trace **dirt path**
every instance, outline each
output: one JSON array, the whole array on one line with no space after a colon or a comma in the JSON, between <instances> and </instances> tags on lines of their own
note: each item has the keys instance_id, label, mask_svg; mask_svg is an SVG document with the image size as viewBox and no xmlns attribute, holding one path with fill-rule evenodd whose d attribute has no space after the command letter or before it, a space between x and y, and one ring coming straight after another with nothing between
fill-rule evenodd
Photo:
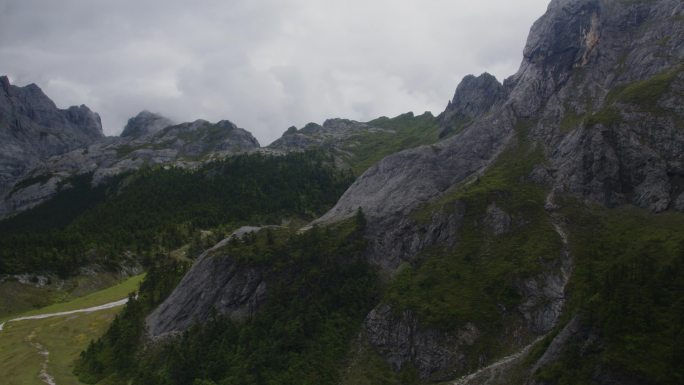
<instances>
[{"instance_id":1,"label":"dirt path","mask_svg":"<svg viewBox=\"0 0 684 385\"><path fill-rule=\"evenodd\" d=\"M128 302L128 297L120 300L96 306L68 311L25 316L12 319L0 324L0 331L2 331L6 323L11 322L16 322L26 320L35 320L68 315L82 313L89 313L121 306ZM36 349L38 354L44 357L39 375L40 380L47 385L56 385L55 378L48 373L49 357L50 353L46 347L34 340L36 335L34 330L30 335L26 337L26 341L34 348Z\"/></svg>"},{"instance_id":2,"label":"dirt path","mask_svg":"<svg viewBox=\"0 0 684 385\"><path fill-rule=\"evenodd\" d=\"M482 368L475 372L460 378L451 384L454 385L466 385L473 382L487 384L490 379L498 379L502 373L503 373L513 365L520 359L524 357L534 345L541 341L546 336L544 335L534 340L534 341L517 352L499 360L486 367Z\"/></svg>"},{"instance_id":3,"label":"dirt path","mask_svg":"<svg viewBox=\"0 0 684 385\"><path fill-rule=\"evenodd\" d=\"M30 335L26 337L26 341L33 347L37 350L38 354L44 356L44 360L41 365L41 370L39 374L39 377L42 382L48 385L56 385L54 377L48 373L49 357L49 352L44 346L37 342L33 342L36 336L34 330Z\"/></svg>"},{"instance_id":4,"label":"dirt path","mask_svg":"<svg viewBox=\"0 0 684 385\"><path fill-rule=\"evenodd\" d=\"M50 313L28 316L20 317L12 319L0 324L0 331L2 331L6 323L11 322L15 322L25 320L45 319L46 318L61 316L80 313L88 313L112 308L124 305L128 302L128 297L123 299L105 304L92 307L62 312Z\"/></svg>"}]
</instances>

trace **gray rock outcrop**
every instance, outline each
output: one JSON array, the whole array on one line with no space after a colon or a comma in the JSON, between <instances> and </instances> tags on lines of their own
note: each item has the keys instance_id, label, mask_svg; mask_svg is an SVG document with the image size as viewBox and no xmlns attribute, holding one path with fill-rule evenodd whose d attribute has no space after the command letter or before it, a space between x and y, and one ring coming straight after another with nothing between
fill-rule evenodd
<instances>
[{"instance_id":1,"label":"gray rock outcrop","mask_svg":"<svg viewBox=\"0 0 684 385\"><path fill-rule=\"evenodd\" d=\"M465 208L461 202L457 201L438 211L432 213L428 221L422 222L410 217L404 217L387 229L380 226L369 227L366 236L372 240L367 251L369 262L379 266L386 272L393 272L400 266L402 262L410 260L421 251L431 246L440 245L451 248L457 247L458 241L457 235L462 225Z\"/></svg>"},{"instance_id":2,"label":"gray rock outcrop","mask_svg":"<svg viewBox=\"0 0 684 385\"><path fill-rule=\"evenodd\" d=\"M165 118L145 111L130 120L127 128L130 136L102 138L86 147L51 157L35 164L32 168L0 201L0 218L31 208L51 198L66 179L75 175L93 173L93 184L97 185L108 178L122 173L156 165L165 165L189 168L197 167L201 162L222 158L236 154L251 152L259 149L259 143L249 132L226 120L213 123L203 120L158 128L170 122Z\"/></svg>"},{"instance_id":3,"label":"gray rock outcrop","mask_svg":"<svg viewBox=\"0 0 684 385\"><path fill-rule=\"evenodd\" d=\"M364 323L364 328L363 332L370 344L384 357L394 371L399 371L409 364L415 365L421 378L431 377L437 380L445 380L453 376L453 372L465 367L465 356L463 347L467 347L473 345L480 333L476 326L469 323L453 337L445 333L429 329L425 330L421 329L418 321L411 311L407 310L396 314L389 305L380 305L369 313Z\"/></svg>"},{"instance_id":4,"label":"gray rock outcrop","mask_svg":"<svg viewBox=\"0 0 684 385\"><path fill-rule=\"evenodd\" d=\"M679 190L673 188L674 179L681 180L681 168L684 163L684 132L681 128L682 112L676 100L681 100L684 29L681 25L682 7L674 0L629 4L613 0L554 0L550 5L547 13L532 26L519 71L504 82L505 98L457 134L434 145L411 149L388 156L361 175L330 211L316 222L321 223L335 222L351 216L360 206L375 228L390 229L418 207L437 198L448 190L485 171L511 139L518 126L527 125L531 137L543 146L551 162L549 180L557 190L577 193L587 199L610 205L631 203L657 210L675 205ZM613 105L608 95L629 86L645 84L668 73L671 81L655 102L655 109L645 111L639 107L618 103ZM601 111L605 108L619 108L624 119L616 124L601 123L602 116L592 118L591 111ZM673 36L669 45L656 44L663 36ZM574 111L588 116L573 125ZM585 101L591 97L593 103L587 106ZM622 70L616 75L614 69L621 66Z\"/></svg>"},{"instance_id":5,"label":"gray rock outcrop","mask_svg":"<svg viewBox=\"0 0 684 385\"><path fill-rule=\"evenodd\" d=\"M194 323L208 320L214 312L238 321L251 317L256 312L263 301L266 291L266 285L263 272L256 268L242 266L220 249L231 239L259 229L252 227L239 229L228 238L202 254L167 299L146 318L146 326L149 337L156 338L184 331Z\"/></svg>"},{"instance_id":6,"label":"gray rock outcrop","mask_svg":"<svg viewBox=\"0 0 684 385\"><path fill-rule=\"evenodd\" d=\"M123 137L139 137L154 134L169 126L173 125L174 123L166 117L144 110L134 117L129 119L120 136Z\"/></svg>"},{"instance_id":7,"label":"gray rock outcrop","mask_svg":"<svg viewBox=\"0 0 684 385\"><path fill-rule=\"evenodd\" d=\"M352 136L364 132L389 131L365 123L344 119L328 119L321 125L314 123L308 123L299 130L295 127L291 127L284 133L282 137L271 143L268 147L272 149L284 151L302 151L313 147L332 146L338 145Z\"/></svg>"},{"instance_id":8,"label":"gray rock outcrop","mask_svg":"<svg viewBox=\"0 0 684 385\"><path fill-rule=\"evenodd\" d=\"M550 4L549 11L532 29L521 71L510 82L518 85L515 93L528 89L535 90L542 84L547 85L538 94L548 101L543 104L543 109L534 114L527 104L516 105L518 112L532 115L539 120L532 134L546 146L553 168L556 190L576 193L589 200L611 206L630 203L658 212L676 206L677 195L680 191L684 148L681 99L684 94L684 31L681 20L683 9L678 1L626 2L593 0L589 1L555 1ZM556 85L556 92L545 91L551 85ZM544 82L535 81L541 76Z\"/></svg>"},{"instance_id":9,"label":"gray rock outcrop","mask_svg":"<svg viewBox=\"0 0 684 385\"><path fill-rule=\"evenodd\" d=\"M494 106L502 101L506 95L503 85L493 76L488 73L484 73L478 77L471 75L466 76L457 87L453 98L448 104L444 112L437 117L440 125L440 131L439 136L444 137L456 132L476 119L481 117L485 114Z\"/></svg>"},{"instance_id":10,"label":"gray rock outcrop","mask_svg":"<svg viewBox=\"0 0 684 385\"><path fill-rule=\"evenodd\" d=\"M681 101L684 94L684 7L677 1L626 2L617 0L553 0L546 14L532 26L519 71L505 81L500 90L492 82L494 104L483 103L482 113L455 135L433 145L404 151L387 157L361 175L332 209L315 223L332 223L351 216L360 207L368 218L369 259L391 273L404 261L410 261L432 243L417 241L424 232L413 218L425 206L487 171L503 149L519 140L530 140L544 152L546 162L535 167L530 179L543 184L556 193L570 193L589 201L610 206L633 204L657 212L671 208L681 210L684 155L684 115ZM537 276L518 281L516 290L521 297L517 312L521 328L511 332L519 336L528 335L518 342L523 344L549 331L558 322L565 300L565 288L573 265L566 245L556 260L543 265ZM376 322L377 314L371 313L373 328L366 324L367 341L391 364L407 361L413 352L426 349L396 330L393 322ZM491 206L482 221L494 235L505 235L512 223L510 217L497 207ZM439 366L438 361L410 359L424 378L437 378L448 368ZM448 337L432 340L427 351L449 350ZM441 236L438 244L458 245L455 232ZM458 229L461 224L452 220L447 228ZM455 102L448 107L453 113ZM466 78L469 83L478 78ZM425 330L418 324L415 330Z\"/></svg>"},{"instance_id":11,"label":"gray rock outcrop","mask_svg":"<svg viewBox=\"0 0 684 385\"><path fill-rule=\"evenodd\" d=\"M25 176L27 172L41 162L52 156L65 153L88 145L104 137L99 116L84 105L60 109L47 97L37 85L33 84L22 87L11 85L7 77L3 76L0 79L0 196L5 195L12 187L16 181Z\"/></svg>"}]
</instances>

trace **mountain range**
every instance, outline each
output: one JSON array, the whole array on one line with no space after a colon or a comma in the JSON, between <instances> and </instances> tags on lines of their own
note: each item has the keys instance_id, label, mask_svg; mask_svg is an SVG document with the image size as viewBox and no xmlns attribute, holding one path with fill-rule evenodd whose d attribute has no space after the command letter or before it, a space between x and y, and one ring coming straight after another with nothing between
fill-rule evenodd
<instances>
[{"instance_id":1,"label":"mountain range","mask_svg":"<svg viewBox=\"0 0 684 385\"><path fill-rule=\"evenodd\" d=\"M162 262L149 263L148 279L104 337L90 345L76 365L76 373L87 383L256 384L266 383L405 384L442 383L465 384L676 384L684 382L684 137L684 7L678 0L552 0L545 14L531 28L518 72L501 82L489 74L464 77L442 114L404 115L365 122L337 119L287 129L281 138L264 148L245 130L228 121L176 123L145 110L129 121L120 138L104 138L98 116L84 106L58 110L36 86L14 87L1 77L0 120L3 138L0 215L21 223L77 187L75 177L89 175L86 189L105 188L102 206L126 196L128 186L148 180L177 187L163 169L181 170L200 184L230 170L232 176L264 159L294 178L300 168L319 184L304 186L275 209L260 213L259 197L277 197L267 179L235 179L216 186L241 185L245 204L256 201L251 215L228 214L217 221L199 221L209 210L191 220L162 223L178 233L209 227L221 236L184 254L189 267L166 270Z\"/></svg>"}]
</instances>

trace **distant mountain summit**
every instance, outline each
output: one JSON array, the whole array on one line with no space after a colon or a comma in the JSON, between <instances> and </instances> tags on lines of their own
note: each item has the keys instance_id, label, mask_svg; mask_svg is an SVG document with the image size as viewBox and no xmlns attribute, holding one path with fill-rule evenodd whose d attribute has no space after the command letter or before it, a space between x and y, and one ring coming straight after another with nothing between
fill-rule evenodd
<instances>
[{"instance_id":1,"label":"distant mountain summit","mask_svg":"<svg viewBox=\"0 0 684 385\"><path fill-rule=\"evenodd\" d=\"M154 134L169 126L173 125L175 123L163 116L146 110L143 110L136 116L128 120L127 124L120 136L123 137L139 137Z\"/></svg>"},{"instance_id":2,"label":"distant mountain summit","mask_svg":"<svg viewBox=\"0 0 684 385\"><path fill-rule=\"evenodd\" d=\"M61 189L71 187L64 181L73 176L92 173L92 182L95 186L106 178L126 172L157 165L171 165L181 167L192 167L201 162L259 149L260 145L251 133L226 120L213 123L203 120L178 124L163 116L146 110L129 119L120 137L107 137L103 135L100 117L84 105L61 110L34 83L24 87L11 86L7 77L0 77L0 218L31 208L49 199Z\"/></svg>"},{"instance_id":3,"label":"distant mountain summit","mask_svg":"<svg viewBox=\"0 0 684 385\"><path fill-rule=\"evenodd\" d=\"M448 104L444 112L437 117L440 124L440 137L445 137L453 133L455 133L486 113L496 104L502 101L505 97L505 93L503 85L492 75L488 73L484 73L477 77L473 75L466 76L457 87L453 98Z\"/></svg>"},{"instance_id":4,"label":"distant mountain summit","mask_svg":"<svg viewBox=\"0 0 684 385\"><path fill-rule=\"evenodd\" d=\"M0 194L4 192L20 177L38 163L52 156L62 154L80 147L86 146L104 137L99 115L84 105L60 109L49 99L37 85L31 84L23 87L13 86L5 75L0 80Z\"/></svg>"}]
</instances>

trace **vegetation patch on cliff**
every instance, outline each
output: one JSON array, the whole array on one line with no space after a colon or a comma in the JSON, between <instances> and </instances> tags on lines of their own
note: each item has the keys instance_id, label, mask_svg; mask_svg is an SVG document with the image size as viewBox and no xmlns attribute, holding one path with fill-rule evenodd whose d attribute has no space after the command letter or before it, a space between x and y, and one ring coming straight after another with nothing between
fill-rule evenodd
<instances>
[{"instance_id":1,"label":"vegetation patch on cliff","mask_svg":"<svg viewBox=\"0 0 684 385\"><path fill-rule=\"evenodd\" d=\"M354 137L352 143L343 149L353 154L349 161L355 174L359 175L369 167L386 156L402 150L427 144L432 144L438 140L439 128L435 117L428 113L415 117L412 112L392 118L382 117L368 122L370 126L391 130L395 132L367 132Z\"/></svg>"},{"instance_id":2,"label":"vegetation patch on cliff","mask_svg":"<svg viewBox=\"0 0 684 385\"><path fill-rule=\"evenodd\" d=\"M242 323L217 315L206 324L198 324L180 336L145 348L141 339L143 311L137 308L140 300L133 301L101 340L94 342L82 356L77 366L80 379L88 383L108 383L159 384L336 384L339 379L341 362L364 317L378 299L378 283L376 269L370 266L361 255L366 243L362 238L363 216L359 215L354 219L330 228L314 228L300 235L287 230L263 231L228 244L222 253L226 257L239 259L244 265L255 264L268 267L266 302L254 317ZM143 284L140 296L144 299L147 294ZM260 249L261 253L252 253L254 248Z\"/></svg>"},{"instance_id":3,"label":"vegetation patch on cliff","mask_svg":"<svg viewBox=\"0 0 684 385\"><path fill-rule=\"evenodd\" d=\"M420 220L431 217L432 212L450 207L447 203L458 200L464 203L466 208L462 229L457 236L457 247L453 249L437 246L422 253L412 265L402 268L390 285L385 300L397 311L409 309L415 312L424 327L450 332L455 332L469 322L473 323L484 333L467 356L473 360L467 364L474 370L478 365L476 358L483 354L491 357L504 353L496 342L505 323L515 322L515 310L521 299L517 286L520 281L541 272L547 264L559 258L562 244L544 208L546 188L530 180L529 176L534 166L544 162L543 152L526 136L531 122L523 122L518 126L516 141L498 157L494 165L483 175L449 193L437 202L419 210L413 218ZM499 235L486 220L488 209L499 208L508 218Z\"/></svg>"},{"instance_id":4,"label":"vegetation patch on cliff","mask_svg":"<svg viewBox=\"0 0 684 385\"><path fill-rule=\"evenodd\" d=\"M680 363L684 361L684 227L684 215L671 212L653 214L634 207L611 209L596 206L588 207L569 200L564 210L569 219L570 241L576 267L568 288L569 298L566 319L577 313L581 314L583 331L566 345L559 360L543 368L536 374L537 378L556 384L567 384L580 382L591 383L597 380L597 376L629 379L629 383L678 384L684 380L684 371Z\"/></svg>"}]
</instances>

